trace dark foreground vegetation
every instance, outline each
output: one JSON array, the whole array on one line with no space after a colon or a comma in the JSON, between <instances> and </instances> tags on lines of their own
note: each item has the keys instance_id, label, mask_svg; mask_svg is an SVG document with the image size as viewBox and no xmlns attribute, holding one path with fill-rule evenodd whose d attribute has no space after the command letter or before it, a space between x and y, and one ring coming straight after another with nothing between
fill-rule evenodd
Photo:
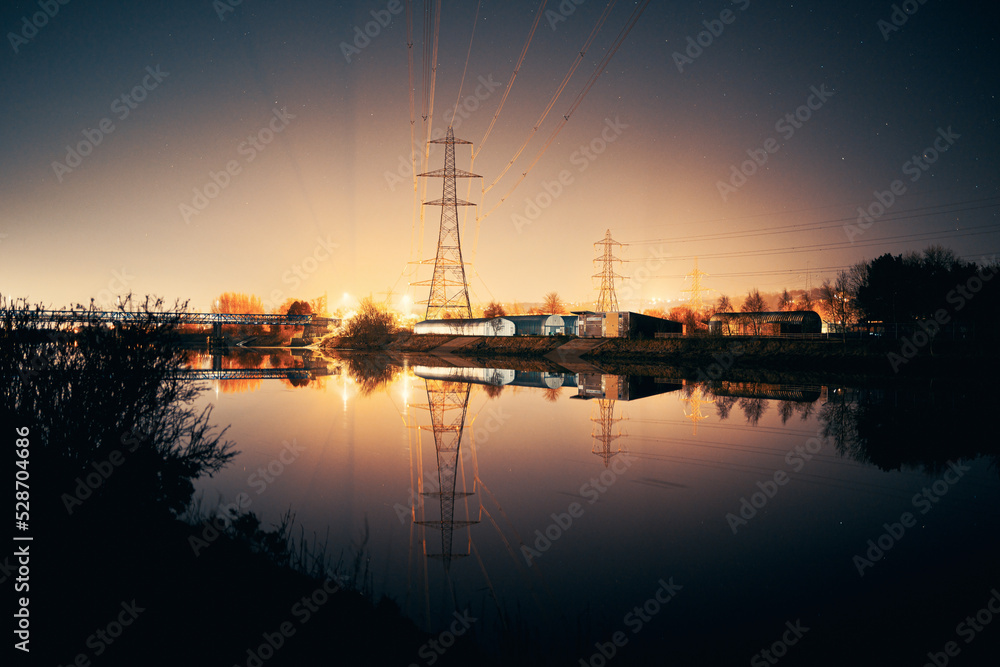
<instances>
[{"instance_id":1,"label":"dark foreground vegetation","mask_svg":"<svg viewBox=\"0 0 1000 667\"><path fill-rule=\"evenodd\" d=\"M263 528L254 515L229 508L203 507L193 497L193 481L227 467L238 452L212 420L210 411L193 407L201 388L175 373L182 360L171 328L150 322L108 329L100 326L82 326L67 344L67 329L40 329L29 320L27 303L0 303L11 325L0 329L1 418L10 467L29 471L30 521L30 583L20 594L30 599L30 654L14 651L14 664L75 665L374 665L419 663L418 650L430 638L405 619L391 600L373 600L362 539L356 549L343 550L294 535L291 515L277 528ZM475 651L470 635L449 650L436 664L491 664ZM14 428L27 429L28 464L15 468ZM151 300L134 307L149 312L161 310L163 303ZM0 556L5 569L16 560L8 546ZM358 536L335 536L338 545Z\"/></svg>"}]
</instances>

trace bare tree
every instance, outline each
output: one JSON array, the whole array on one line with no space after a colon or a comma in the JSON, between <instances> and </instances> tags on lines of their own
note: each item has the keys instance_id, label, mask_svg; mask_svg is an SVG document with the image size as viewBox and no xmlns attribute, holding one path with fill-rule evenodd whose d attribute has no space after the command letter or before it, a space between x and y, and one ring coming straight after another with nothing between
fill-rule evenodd
<instances>
[{"instance_id":1,"label":"bare tree","mask_svg":"<svg viewBox=\"0 0 1000 667\"><path fill-rule=\"evenodd\" d=\"M505 310L502 304L495 301L491 301L484 310L483 317L489 319L506 316Z\"/></svg>"},{"instance_id":2,"label":"bare tree","mask_svg":"<svg viewBox=\"0 0 1000 667\"><path fill-rule=\"evenodd\" d=\"M543 305L543 312L550 314L557 314L565 312L565 306L558 293L553 291L545 295Z\"/></svg>"},{"instance_id":3,"label":"bare tree","mask_svg":"<svg viewBox=\"0 0 1000 667\"><path fill-rule=\"evenodd\" d=\"M752 313L761 313L766 311L766 303L757 288L753 288L748 293L741 308L741 312L748 314L742 318L744 325L744 330L749 325L754 335L759 335L761 322L759 318L753 316Z\"/></svg>"},{"instance_id":4,"label":"bare tree","mask_svg":"<svg viewBox=\"0 0 1000 667\"><path fill-rule=\"evenodd\" d=\"M731 301L727 295L721 294L716 303L716 312L733 312L733 306Z\"/></svg>"},{"instance_id":5,"label":"bare tree","mask_svg":"<svg viewBox=\"0 0 1000 667\"><path fill-rule=\"evenodd\" d=\"M821 301L831 320L839 326L842 332L846 333L847 326L857 321L856 294L856 289L852 290L852 272L841 271L833 282L826 279L820 289L820 295Z\"/></svg>"}]
</instances>

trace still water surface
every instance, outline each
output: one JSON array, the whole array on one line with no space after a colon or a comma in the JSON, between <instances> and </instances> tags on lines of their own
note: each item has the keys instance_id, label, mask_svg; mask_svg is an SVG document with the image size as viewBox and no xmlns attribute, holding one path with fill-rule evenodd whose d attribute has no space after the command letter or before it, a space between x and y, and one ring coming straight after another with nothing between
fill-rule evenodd
<instances>
[{"instance_id":1,"label":"still water surface","mask_svg":"<svg viewBox=\"0 0 1000 667\"><path fill-rule=\"evenodd\" d=\"M202 399L242 453L226 469L196 485L203 504L227 503L247 493L250 509L268 525L290 509L302 529L348 561L361 552L375 597L390 596L420 627L437 634L459 617L475 618L471 629L485 646L515 645L558 664L649 664L924 664L953 641L964 664L989 664L1000 639L1000 624L961 625L987 605L1000 581L996 558L1000 482L988 401L980 393L824 384L699 383L677 376L621 376L604 373L549 373L452 367L446 362L312 359L304 364L323 370L313 378L210 380ZM301 358L275 354L263 366L303 365ZM413 663L432 664L433 653L425 651Z\"/></svg>"}]
</instances>

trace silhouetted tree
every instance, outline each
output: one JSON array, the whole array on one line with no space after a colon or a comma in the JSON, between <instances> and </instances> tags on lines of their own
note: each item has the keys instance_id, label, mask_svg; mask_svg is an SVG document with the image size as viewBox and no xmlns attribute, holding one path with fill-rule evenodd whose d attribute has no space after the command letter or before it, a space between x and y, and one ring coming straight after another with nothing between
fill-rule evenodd
<instances>
[{"instance_id":1,"label":"silhouetted tree","mask_svg":"<svg viewBox=\"0 0 1000 667\"><path fill-rule=\"evenodd\" d=\"M745 300L741 307L741 312L749 314L765 312L767 308L766 303L756 287L749 291ZM745 329L749 328L755 336L760 333L761 323L759 319L748 315L741 320Z\"/></svg>"},{"instance_id":2,"label":"silhouetted tree","mask_svg":"<svg viewBox=\"0 0 1000 667\"><path fill-rule=\"evenodd\" d=\"M779 303L778 309L782 311L791 310L794 305L794 301L787 289L784 289L780 298Z\"/></svg>"}]
</instances>

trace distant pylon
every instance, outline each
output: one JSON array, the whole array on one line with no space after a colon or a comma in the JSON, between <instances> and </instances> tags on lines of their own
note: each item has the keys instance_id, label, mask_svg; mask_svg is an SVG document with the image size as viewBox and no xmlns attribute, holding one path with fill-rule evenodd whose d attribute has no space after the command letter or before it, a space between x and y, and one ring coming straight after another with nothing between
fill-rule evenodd
<instances>
[{"instance_id":1,"label":"distant pylon","mask_svg":"<svg viewBox=\"0 0 1000 667\"><path fill-rule=\"evenodd\" d=\"M601 278L601 285L599 295L596 304L596 312L616 312L620 309L615 290L615 278L622 278L614 270L614 263L623 261L613 255L613 246L623 247L623 244L613 240L609 228L604 239L594 244L596 250L598 246L603 246L600 256L594 259L595 263L600 262L603 266L600 274L594 274L594 278Z\"/></svg>"},{"instance_id":2,"label":"distant pylon","mask_svg":"<svg viewBox=\"0 0 1000 667\"><path fill-rule=\"evenodd\" d=\"M690 273L686 275L692 279L691 287L681 291L690 293L688 304L694 312L701 312L704 307L702 292L707 290L701 286L700 277L710 275L700 271L698 267L698 260L696 256L694 259L694 270Z\"/></svg>"},{"instance_id":3,"label":"distant pylon","mask_svg":"<svg viewBox=\"0 0 1000 667\"><path fill-rule=\"evenodd\" d=\"M471 142L454 138L453 129L449 126L446 137L428 142L446 145L444 169L418 174L422 177L443 177L443 191L440 199L424 203L442 207L438 241L428 301L425 319L439 319L447 315L472 318L468 287L462 257L457 206L473 206L474 204L457 198L456 178L477 178L481 176L456 168L455 155L455 144L471 144Z\"/></svg>"}]
</instances>

